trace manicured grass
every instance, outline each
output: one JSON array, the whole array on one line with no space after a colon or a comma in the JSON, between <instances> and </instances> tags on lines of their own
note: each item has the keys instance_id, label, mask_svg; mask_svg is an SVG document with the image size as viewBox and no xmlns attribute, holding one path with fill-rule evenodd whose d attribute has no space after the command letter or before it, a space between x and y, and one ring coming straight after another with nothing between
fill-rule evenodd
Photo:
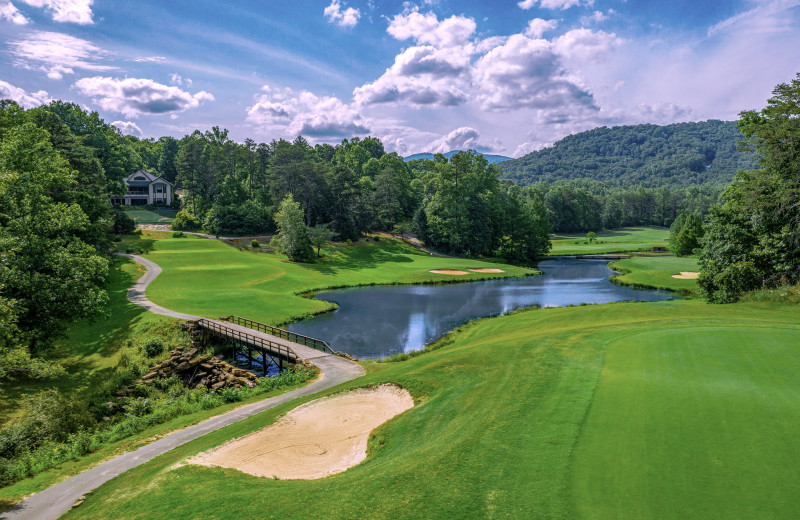
<instances>
[{"instance_id":1,"label":"manicured grass","mask_svg":"<svg viewBox=\"0 0 800 520\"><path fill-rule=\"evenodd\" d=\"M613 278L616 281L623 284L638 286L644 286L688 293L694 293L698 288L697 279L681 279L673 278L673 275L678 275L682 272L699 272L697 257L683 257L665 256L643 257L636 256L631 258L612 262L609 266L624 273Z\"/></svg>"},{"instance_id":2,"label":"manicured grass","mask_svg":"<svg viewBox=\"0 0 800 520\"><path fill-rule=\"evenodd\" d=\"M586 243L586 233L552 235L551 240L552 248L549 255L577 255L610 253L649 250L655 247L666 247L670 231L666 228L654 227L633 227L597 232L598 240L590 244Z\"/></svg>"},{"instance_id":3,"label":"manicured grass","mask_svg":"<svg viewBox=\"0 0 800 520\"><path fill-rule=\"evenodd\" d=\"M107 289L109 296L109 319L101 319L94 322L82 321L71 327L68 337L59 342L51 355L68 369L67 377L41 381L23 380L3 383L0 387L0 425L17 416L22 398L38 391L54 388L65 394L75 393L88 394L104 383L112 373L119 360L119 353L126 339L140 326L171 319L149 313L127 300L126 293L131 284L143 274L144 270L138 264L126 259L116 259L115 264L110 271L110 280Z\"/></svg>"},{"instance_id":4,"label":"manicured grass","mask_svg":"<svg viewBox=\"0 0 800 520\"><path fill-rule=\"evenodd\" d=\"M273 324L329 310L333 304L319 300L300 297L298 293L334 287L377 284L463 281L535 273L530 269L475 260L441 258L426 254L398 240L388 239L332 248L329 255L311 264L290 263L284 255L236 249L219 241L190 236L181 239L169 238L169 233L145 231L139 242L147 242L147 257L161 266L164 272L148 287L147 295L153 301L167 308L181 312L215 318L225 315L236 314ZM434 269L499 268L507 272L497 275L479 273L457 276L429 273Z\"/></svg>"},{"instance_id":5,"label":"manicured grass","mask_svg":"<svg viewBox=\"0 0 800 520\"><path fill-rule=\"evenodd\" d=\"M283 518L580 518L586 516L609 518L763 517L788 518L794 517L800 453L792 434L800 427L800 330L794 306L767 303L714 306L693 300L529 310L478 322L454 336L452 345L387 367L337 389L391 381L410 389L417 406L374 431L367 461L341 474L315 481L282 481L249 476L233 470L183 465L187 457L264 426L302 400L241 422L176 449L103 485L66 518Z\"/></svg>"},{"instance_id":6,"label":"manicured grass","mask_svg":"<svg viewBox=\"0 0 800 520\"><path fill-rule=\"evenodd\" d=\"M126 207L124 209L128 215L135 220L137 224L170 224L177 214L177 210L168 208L156 208Z\"/></svg>"}]
</instances>

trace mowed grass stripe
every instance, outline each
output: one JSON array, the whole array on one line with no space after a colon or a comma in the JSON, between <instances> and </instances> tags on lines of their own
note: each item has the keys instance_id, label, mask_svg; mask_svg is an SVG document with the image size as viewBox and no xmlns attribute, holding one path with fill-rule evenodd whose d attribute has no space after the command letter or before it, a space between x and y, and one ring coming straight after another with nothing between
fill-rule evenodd
<instances>
[{"instance_id":1,"label":"mowed grass stripe","mask_svg":"<svg viewBox=\"0 0 800 520\"><path fill-rule=\"evenodd\" d=\"M584 518L789 518L796 509L799 484L797 475L800 447L795 439L800 425L800 328L741 327L734 324L724 327L690 327L627 335L607 345L606 362L588 420L576 452L572 478L575 509Z\"/></svg>"}]
</instances>

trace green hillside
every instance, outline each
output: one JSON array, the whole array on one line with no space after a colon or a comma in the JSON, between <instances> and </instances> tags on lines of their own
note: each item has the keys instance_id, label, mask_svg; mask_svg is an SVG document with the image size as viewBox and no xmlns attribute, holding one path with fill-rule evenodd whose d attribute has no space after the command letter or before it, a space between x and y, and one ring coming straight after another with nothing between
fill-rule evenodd
<instances>
[{"instance_id":1,"label":"green hillside","mask_svg":"<svg viewBox=\"0 0 800 520\"><path fill-rule=\"evenodd\" d=\"M674 124L665 126L646 124L632 126L604 127L568 136L549 147L509 161L498 164L504 177L526 185L543 181L550 182L573 179L590 179L628 186L642 184L646 186L715 184L720 185L730 183L738 169L753 169L755 165L752 154L736 150L741 137L735 122L710 120L703 122Z\"/></svg>"}]
</instances>

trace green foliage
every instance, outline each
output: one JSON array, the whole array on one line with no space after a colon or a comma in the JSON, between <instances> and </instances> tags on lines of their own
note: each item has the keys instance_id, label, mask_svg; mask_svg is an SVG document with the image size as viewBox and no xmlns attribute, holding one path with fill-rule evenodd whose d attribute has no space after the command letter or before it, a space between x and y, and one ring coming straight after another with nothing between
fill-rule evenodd
<instances>
[{"instance_id":1,"label":"green foliage","mask_svg":"<svg viewBox=\"0 0 800 520\"><path fill-rule=\"evenodd\" d=\"M738 169L752 168L755 162L753 154L737 151L737 144L741 137L735 123L711 120L703 122L674 124L665 126L649 124L613 127L602 127L568 136L549 147L531 153L520 158L499 163L504 178L511 179L525 185L537 182L553 182L583 178L625 186L641 184L651 187L666 185L683 186L706 184L724 185L730 181Z\"/></svg>"},{"instance_id":2,"label":"green foliage","mask_svg":"<svg viewBox=\"0 0 800 520\"><path fill-rule=\"evenodd\" d=\"M194 215L190 213L188 209L185 208L177 213L172 223L172 229L184 231L199 231L202 227L200 222Z\"/></svg>"},{"instance_id":3,"label":"green foliage","mask_svg":"<svg viewBox=\"0 0 800 520\"><path fill-rule=\"evenodd\" d=\"M591 244L597 240L597 233L591 231L586 234L586 241Z\"/></svg>"},{"instance_id":4,"label":"green foliage","mask_svg":"<svg viewBox=\"0 0 800 520\"><path fill-rule=\"evenodd\" d=\"M777 85L767 106L759 112L751 111L742 112L738 126L745 138L745 147L759 154L762 169L740 172L732 184L724 191L722 206L712 211L703 244L703 250L700 259L702 270L700 285L709 301L721 303L735 302L743 292L757 289L761 286L771 287L797 283L800 279L800 196L800 178L797 174L800 163L798 156L800 137L800 73L791 83Z\"/></svg>"},{"instance_id":5,"label":"green foliage","mask_svg":"<svg viewBox=\"0 0 800 520\"><path fill-rule=\"evenodd\" d=\"M312 244L316 249L317 257L320 257L320 249L334 238L334 232L325 225L318 225L310 229L310 236Z\"/></svg>"},{"instance_id":6,"label":"green foliage","mask_svg":"<svg viewBox=\"0 0 800 520\"><path fill-rule=\"evenodd\" d=\"M144 354L149 358L155 357L163 352L164 348L163 342L160 338L154 337L150 337L140 346Z\"/></svg>"},{"instance_id":7,"label":"green foliage","mask_svg":"<svg viewBox=\"0 0 800 520\"><path fill-rule=\"evenodd\" d=\"M119 235L131 234L136 228L136 221L132 218L123 210L116 208L113 211L114 216L113 233Z\"/></svg>"},{"instance_id":8,"label":"green foliage","mask_svg":"<svg viewBox=\"0 0 800 520\"><path fill-rule=\"evenodd\" d=\"M700 247L704 232L704 228L702 220L696 214L690 214L680 219L670 229L670 250L677 256L685 256L693 254Z\"/></svg>"},{"instance_id":9,"label":"green foliage","mask_svg":"<svg viewBox=\"0 0 800 520\"><path fill-rule=\"evenodd\" d=\"M252 239L250 243L251 248L252 248L256 249L261 247L261 246L260 242L256 239Z\"/></svg>"},{"instance_id":10,"label":"green foliage","mask_svg":"<svg viewBox=\"0 0 800 520\"><path fill-rule=\"evenodd\" d=\"M187 236L188 235L181 231L177 231L177 232L172 233L172 238L186 238Z\"/></svg>"},{"instance_id":11,"label":"green foliage","mask_svg":"<svg viewBox=\"0 0 800 520\"><path fill-rule=\"evenodd\" d=\"M303 211L291 194L286 196L281 203L278 210L275 215L275 220L281 240L281 245L289 259L296 262L307 262L313 260L314 254L310 234L308 229L303 220Z\"/></svg>"},{"instance_id":12,"label":"green foliage","mask_svg":"<svg viewBox=\"0 0 800 520\"><path fill-rule=\"evenodd\" d=\"M204 228L209 233L220 236L250 235L274 231L271 217L267 209L263 207L256 201L249 200L240 204L230 205L216 205L210 209L206 215Z\"/></svg>"}]
</instances>

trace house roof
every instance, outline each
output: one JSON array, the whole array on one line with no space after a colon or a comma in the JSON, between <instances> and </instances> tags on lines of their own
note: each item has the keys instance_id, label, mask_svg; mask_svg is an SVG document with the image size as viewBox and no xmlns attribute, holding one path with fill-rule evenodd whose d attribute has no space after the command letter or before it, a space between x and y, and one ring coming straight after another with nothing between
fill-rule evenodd
<instances>
[{"instance_id":1,"label":"house roof","mask_svg":"<svg viewBox=\"0 0 800 520\"><path fill-rule=\"evenodd\" d=\"M162 182L171 186L173 184L160 177L154 175L144 170L139 169L124 180L127 185L132 186L147 186L155 182ZM136 179L139 177L144 177L143 180Z\"/></svg>"}]
</instances>

